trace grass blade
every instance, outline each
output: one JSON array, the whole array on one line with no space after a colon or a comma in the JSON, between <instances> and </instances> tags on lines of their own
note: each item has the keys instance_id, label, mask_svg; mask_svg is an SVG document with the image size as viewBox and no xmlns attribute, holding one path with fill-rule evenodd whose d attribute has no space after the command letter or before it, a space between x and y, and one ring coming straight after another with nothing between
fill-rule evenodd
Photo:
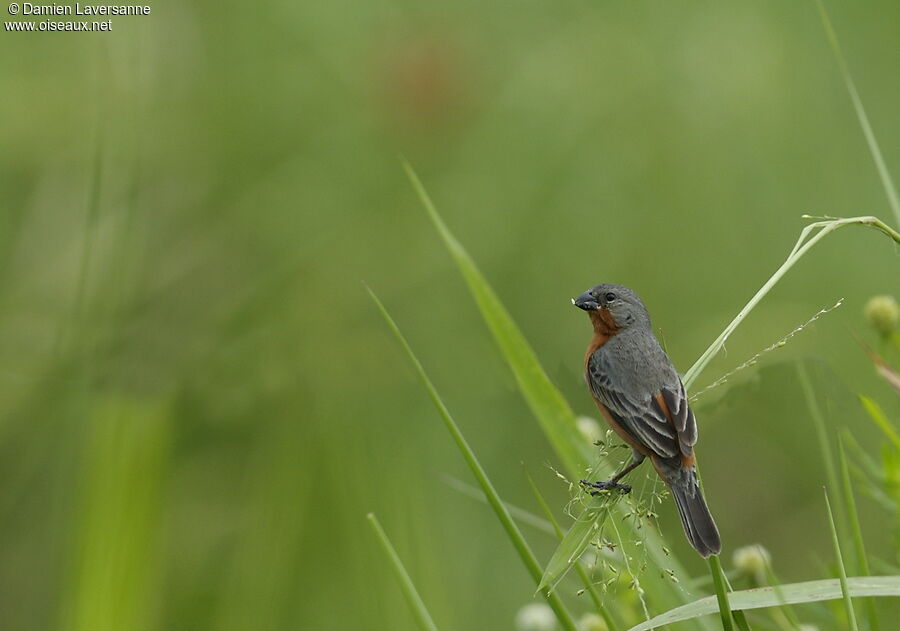
<instances>
[{"instance_id":1,"label":"grass blade","mask_svg":"<svg viewBox=\"0 0 900 631\"><path fill-rule=\"evenodd\" d=\"M505 501L504 504L512 517L520 523L528 525L537 530L545 534L552 536L556 533L554 523L538 516L520 507ZM442 475L441 477L448 486L471 498L488 505L488 501L485 495L480 489L454 477L449 475Z\"/></svg>"},{"instance_id":2,"label":"grass blade","mask_svg":"<svg viewBox=\"0 0 900 631\"><path fill-rule=\"evenodd\" d=\"M841 592L844 602L846 611L850 625L851 631L858 631L858 626L851 598L846 571L844 564L834 518L828 496L827 490L823 489L828 514L836 562L839 570Z\"/></svg>"},{"instance_id":3,"label":"grass blade","mask_svg":"<svg viewBox=\"0 0 900 631\"><path fill-rule=\"evenodd\" d=\"M867 555L853 491L846 457L844 449L844 442L842 438L839 442L839 458L844 501L855 547L857 564L856 570L859 575L868 576L870 572ZM880 627L878 623L876 607L873 599L867 598L865 602L866 613L870 631L878 631Z\"/></svg>"},{"instance_id":4,"label":"grass blade","mask_svg":"<svg viewBox=\"0 0 900 631\"><path fill-rule=\"evenodd\" d=\"M716 599L722 623L723 631L733 631L733 624L731 610L729 603L727 590L725 586L725 582L720 562L717 554L708 558L708 561L715 588L716 595Z\"/></svg>"},{"instance_id":5,"label":"grass blade","mask_svg":"<svg viewBox=\"0 0 900 631\"><path fill-rule=\"evenodd\" d=\"M842 51L835 31L822 1L817 0L817 5L822 23L838 64L843 79L846 86L874 161L891 208L894 214L896 225L900 226L900 199L890 174L887 168L875 136Z\"/></svg>"},{"instance_id":6,"label":"grass blade","mask_svg":"<svg viewBox=\"0 0 900 631\"><path fill-rule=\"evenodd\" d=\"M685 387L689 389L712 359L723 348L726 341L730 336L762 299L800 259L817 243L829 234L841 228L852 225L869 226L891 237L896 243L900 243L900 234L876 217L866 216L816 222L803 229L793 249L784 262L741 310L724 330L685 374L683 380Z\"/></svg>"},{"instance_id":7,"label":"grass blade","mask_svg":"<svg viewBox=\"0 0 900 631\"><path fill-rule=\"evenodd\" d=\"M822 412L817 399L807 370L803 363L798 362L797 366L798 378L816 431L823 460L825 464L827 478L829 487L835 490L839 489L838 479L831 446L829 442L829 435ZM842 516L844 513L844 507L840 506Z\"/></svg>"},{"instance_id":8,"label":"grass blade","mask_svg":"<svg viewBox=\"0 0 900 631\"><path fill-rule=\"evenodd\" d=\"M538 420L545 434L562 461L569 476L577 479L593 456L592 450L577 430L575 413L559 391L550 381L540 364L533 350L501 302L462 245L447 228L422 184L408 163L403 163L406 172L436 228L463 276L493 336L512 371L528 405Z\"/></svg>"},{"instance_id":9,"label":"grass blade","mask_svg":"<svg viewBox=\"0 0 900 631\"><path fill-rule=\"evenodd\" d=\"M389 327L408 356L445 425L456 443L473 474L484 492L490 504L527 569L536 583L540 581L541 573L540 565L493 486L483 468L444 404L437 391L411 347L384 306L371 289L366 288ZM554 611L563 627L570 631L577 631L576 623L556 593L545 594L547 602Z\"/></svg>"},{"instance_id":10,"label":"grass blade","mask_svg":"<svg viewBox=\"0 0 900 631\"><path fill-rule=\"evenodd\" d=\"M374 514L368 513L367 518L378 539L381 546L390 561L396 577L412 612L420 629L424 631L439 631L420 596L403 564L377 518Z\"/></svg>"},{"instance_id":11,"label":"grass blade","mask_svg":"<svg viewBox=\"0 0 900 631\"><path fill-rule=\"evenodd\" d=\"M729 605L732 611L743 611L755 609L840 599L843 595L840 579L825 579L780 585L780 597L772 587L761 587L729 593ZM709 596L666 612L631 628L627 631L648 631L662 626L718 613L719 609L715 596ZM900 597L900 576L878 576L876 577L851 577L846 580L847 589L852 597Z\"/></svg>"}]
</instances>

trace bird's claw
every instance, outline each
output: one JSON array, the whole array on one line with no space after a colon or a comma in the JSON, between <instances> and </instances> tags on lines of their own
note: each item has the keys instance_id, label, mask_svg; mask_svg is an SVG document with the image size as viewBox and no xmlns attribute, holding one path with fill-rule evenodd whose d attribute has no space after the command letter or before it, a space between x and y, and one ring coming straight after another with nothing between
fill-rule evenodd
<instances>
[{"instance_id":1,"label":"bird's claw","mask_svg":"<svg viewBox=\"0 0 900 631\"><path fill-rule=\"evenodd\" d=\"M628 494L632 489L631 485L617 483L612 481L601 481L593 482L586 480L580 480L581 485L587 490L589 487L596 490L589 491L590 495L595 496L599 495L603 492L616 490L623 494Z\"/></svg>"}]
</instances>

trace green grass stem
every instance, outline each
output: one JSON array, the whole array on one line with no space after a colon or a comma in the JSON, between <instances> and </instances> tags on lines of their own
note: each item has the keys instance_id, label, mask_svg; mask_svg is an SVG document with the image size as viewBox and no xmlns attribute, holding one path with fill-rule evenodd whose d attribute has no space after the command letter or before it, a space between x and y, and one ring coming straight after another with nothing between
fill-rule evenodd
<instances>
[{"instance_id":1,"label":"green grass stem","mask_svg":"<svg viewBox=\"0 0 900 631\"><path fill-rule=\"evenodd\" d=\"M828 495L827 489L823 489L829 520L831 534L835 557L839 572L841 590L851 631L859 631L848 584L847 576L842 554L834 517Z\"/></svg>"},{"instance_id":2,"label":"green grass stem","mask_svg":"<svg viewBox=\"0 0 900 631\"><path fill-rule=\"evenodd\" d=\"M423 631L439 631L396 551L375 515L369 512L367 519L376 535L381 546L390 562L405 598L413 614L419 628Z\"/></svg>"},{"instance_id":3,"label":"green grass stem","mask_svg":"<svg viewBox=\"0 0 900 631\"><path fill-rule=\"evenodd\" d=\"M875 216L834 219L812 223L804 228L794 247L784 262L756 293L731 322L685 374L683 380L685 387L689 389L709 363L721 350L730 336L756 306L798 261L815 245L825 237L838 229L852 225L868 226L880 231L892 238L896 243L900 243L900 234Z\"/></svg>"},{"instance_id":4,"label":"green grass stem","mask_svg":"<svg viewBox=\"0 0 900 631\"><path fill-rule=\"evenodd\" d=\"M798 378L816 433L822 458L825 465L828 486L836 492L840 489L833 451L829 439L830 435L807 369L803 362L797 362L797 368ZM845 507L839 505L841 515L845 515ZM839 497L839 504L843 504Z\"/></svg>"},{"instance_id":5,"label":"green grass stem","mask_svg":"<svg viewBox=\"0 0 900 631\"><path fill-rule=\"evenodd\" d=\"M844 503L856 553L856 574L863 576L871 575L860 522L851 482L847 460L844 449L844 441L842 436L839 440L839 459ZM878 620L875 602L873 598L865 598L864 604L870 631L879 631L880 627Z\"/></svg>"},{"instance_id":6,"label":"green grass stem","mask_svg":"<svg viewBox=\"0 0 900 631\"><path fill-rule=\"evenodd\" d=\"M723 631L733 631L733 621L728 599L728 594L723 573L718 555L713 555L708 558L708 562L713 581L721 619Z\"/></svg>"},{"instance_id":7,"label":"green grass stem","mask_svg":"<svg viewBox=\"0 0 900 631\"><path fill-rule=\"evenodd\" d=\"M820 17L831 47L836 59L843 79L849 94L871 154L875 163L880 178L898 227L900 227L900 200L895 186L882 155L880 148L862 102L839 43L838 39L822 0L816 0Z\"/></svg>"}]
</instances>

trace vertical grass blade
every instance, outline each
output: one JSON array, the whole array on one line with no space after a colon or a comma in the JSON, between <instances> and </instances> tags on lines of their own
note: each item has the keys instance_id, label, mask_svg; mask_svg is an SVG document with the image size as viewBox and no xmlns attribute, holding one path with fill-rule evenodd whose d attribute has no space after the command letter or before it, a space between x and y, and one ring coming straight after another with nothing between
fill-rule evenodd
<instances>
[{"instance_id":1,"label":"vertical grass blade","mask_svg":"<svg viewBox=\"0 0 900 631\"><path fill-rule=\"evenodd\" d=\"M728 600L728 595L722 570L720 561L718 555L714 555L707 558L712 576L722 624L723 631L733 631L733 625L732 616Z\"/></svg>"},{"instance_id":2,"label":"vertical grass blade","mask_svg":"<svg viewBox=\"0 0 900 631\"><path fill-rule=\"evenodd\" d=\"M847 515L855 547L857 564L856 574L860 576L867 576L871 574L851 482L844 446L843 437L839 442L839 458L842 486ZM869 627L871 631L879 631L880 627L878 622L875 601L871 598L866 598L864 602Z\"/></svg>"},{"instance_id":3,"label":"vertical grass blade","mask_svg":"<svg viewBox=\"0 0 900 631\"><path fill-rule=\"evenodd\" d=\"M835 56L843 79L849 94L864 135L895 218L896 225L900 228L900 199L895 186L886 165L876 138L840 46L838 39L822 0L817 0L817 5L820 17L831 47Z\"/></svg>"},{"instance_id":4,"label":"vertical grass blade","mask_svg":"<svg viewBox=\"0 0 900 631\"><path fill-rule=\"evenodd\" d=\"M423 367L397 325L384 306L371 289L366 289L394 335L406 353L444 423L458 447L519 555L535 582L539 583L541 576L541 568L536 558L525 540L463 435L453 419ZM546 600L555 613L562 626L569 631L577 631L576 623L556 593L545 594Z\"/></svg>"},{"instance_id":5,"label":"vertical grass blade","mask_svg":"<svg viewBox=\"0 0 900 631\"><path fill-rule=\"evenodd\" d=\"M374 514L368 513L367 518L381 546L389 560L406 599L419 627L423 631L439 631L403 564L377 518Z\"/></svg>"},{"instance_id":6,"label":"vertical grass blade","mask_svg":"<svg viewBox=\"0 0 900 631\"><path fill-rule=\"evenodd\" d=\"M829 435L819 403L806 367L802 362L797 362L798 379L817 435L820 450L825 466L828 486L836 492L840 489L832 448L829 441ZM843 509L840 514L844 514Z\"/></svg>"},{"instance_id":7,"label":"vertical grass blade","mask_svg":"<svg viewBox=\"0 0 900 631\"><path fill-rule=\"evenodd\" d=\"M848 584L846 570L844 565L837 531L833 514L828 496L827 489L823 489L829 520L830 527L836 562L838 566L841 590L851 631L859 631Z\"/></svg>"}]
</instances>

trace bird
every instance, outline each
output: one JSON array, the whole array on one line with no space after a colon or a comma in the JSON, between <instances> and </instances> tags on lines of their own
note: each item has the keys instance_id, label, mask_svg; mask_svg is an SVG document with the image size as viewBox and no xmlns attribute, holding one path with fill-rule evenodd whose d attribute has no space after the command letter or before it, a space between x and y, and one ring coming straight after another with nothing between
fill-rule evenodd
<instances>
[{"instance_id":1,"label":"bird","mask_svg":"<svg viewBox=\"0 0 900 631\"><path fill-rule=\"evenodd\" d=\"M680 377L652 330L648 311L636 292L619 284L598 284L571 301L575 306L587 312L593 326L593 334L584 359L584 376L590 392L601 414L610 426L632 449L632 458L629 464L607 481L592 482L582 479L581 484L594 495L607 491L629 492L631 487L618 481L648 458L659 476L668 487L674 499L687 539L697 552L704 558L721 553L721 541L718 529L699 486L694 448L698 438L697 424Z\"/></svg>"}]
</instances>

